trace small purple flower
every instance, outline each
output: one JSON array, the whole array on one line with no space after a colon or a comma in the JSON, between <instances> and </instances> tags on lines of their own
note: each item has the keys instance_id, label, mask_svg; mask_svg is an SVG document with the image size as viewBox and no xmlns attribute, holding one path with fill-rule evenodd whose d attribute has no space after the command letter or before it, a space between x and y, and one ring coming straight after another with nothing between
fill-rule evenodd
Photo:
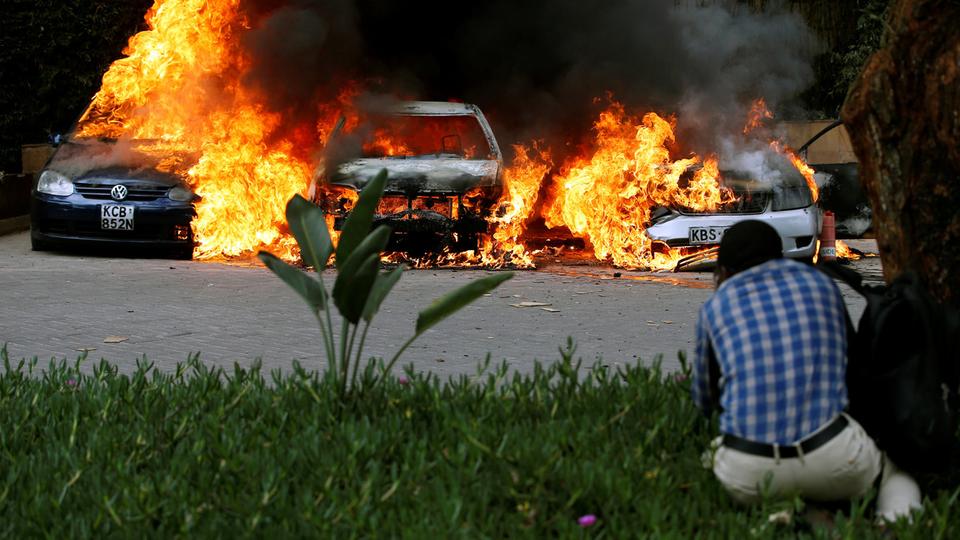
<instances>
[{"instance_id":1,"label":"small purple flower","mask_svg":"<svg viewBox=\"0 0 960 540\"><path fill-rule=\"evenodd\" d=\"M675 373L674 378L675 382L681 383L686 381L689 377L685 374L681 373Z\"/></svg>"},{"instance_id":2,"label":"small purple flower","mask_svg":"<svg viewBox=\"0 0 960 540\"><path fill-rule=\"evenodd\" d=\"M407 385L409 382L409 380L404 376L399 376L398 379L399 384L403 385Z\"/></svg>"},{"instance_id":3,"label":"small purple flower","mask_svg":"<svg viewBox=\"0 0 960 540\"><path fill-rule=\"evenodd\" d=\"M66 380L66 385L70 387L74 387L77 385L77 381L75 379L71 378Z\"/></svg>"},{"instance_id":4,"label":"small purple flower","mask_svg":"<svg viewBox=\"0 0 960 540\"><path fill-rule=\"evenodd\" d=\"M596 523L597 517L593 514L587 514L582 516L578 520L578 525L584 528L590 527Z\"/></svg>"}]
</instances>

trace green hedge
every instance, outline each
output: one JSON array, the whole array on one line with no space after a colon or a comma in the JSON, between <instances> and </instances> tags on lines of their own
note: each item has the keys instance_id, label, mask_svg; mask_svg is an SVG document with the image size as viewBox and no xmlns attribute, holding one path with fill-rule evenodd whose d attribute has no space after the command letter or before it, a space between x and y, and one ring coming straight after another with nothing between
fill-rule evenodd
<instances>
[{"instance_id":1,"label":"green hedge","mask_svg":"<svg viewBox=\"0 0 960 540\"><path fill-rule=\"evenodd\" d=\"M21 144L47 142L50 134L66 132L83 111L99 87L102 76L112 61L120 57L128 38L144 27L144 15L154 1L150 0L1 0L0 5L0 81L0 171L15 173L21 171L20 148Z\"/></svg>"},{"instance_id":2,"label":"green hedge","mask_svg":"<svg viewBox=\"0 0 960 540\"><path fill-rule=\"evenodd\" d=\"M802 512L787 526L767 523L771 513L800 504L794 501L744 510L731 503L699 459L711 435L688 400L687 382L644 367L579 369L567 359L549 367L537 366L531 375L509 375L504 365L476 377L458 377L443 385L433 376L409 374L338 403L331 382L298 367L287 375L239 369L229 373L208 368L194 358L165 374L144 363L129 377L104 362L94 367L50 363L42 372L33 361L11 366L3 351L6 372L0 375L0 529L2 537L274 536L279 537L622 537L626 536L743 538L794 535L868 537L884 534L864 515L862 502L834 517L833 529L815 528ZM960 519L944 493L928 504L917 526L897 525L897 537L948 537L960 533ZM598 516L595 525L581 529L577 519L590 513Z\"/></svg>"}]
</instances>

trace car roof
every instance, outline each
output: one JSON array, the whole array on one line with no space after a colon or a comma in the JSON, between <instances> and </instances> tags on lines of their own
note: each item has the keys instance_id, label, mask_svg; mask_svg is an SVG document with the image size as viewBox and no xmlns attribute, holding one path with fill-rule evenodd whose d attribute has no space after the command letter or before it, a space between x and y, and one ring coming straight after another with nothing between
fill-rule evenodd
<instances>
[{"instance_id":1,"label":"car roof","mask_svg":"<svg viewBox=\"0 0 960 540\"><path fill-rule=\"evenodd\" d=\"M390 114L403 115L448 115L452 116L457 115L475 115L476 107L470 104L455 102L425 101L404 101L391 106L389 110Z\"/></svg>"}]
</instances>

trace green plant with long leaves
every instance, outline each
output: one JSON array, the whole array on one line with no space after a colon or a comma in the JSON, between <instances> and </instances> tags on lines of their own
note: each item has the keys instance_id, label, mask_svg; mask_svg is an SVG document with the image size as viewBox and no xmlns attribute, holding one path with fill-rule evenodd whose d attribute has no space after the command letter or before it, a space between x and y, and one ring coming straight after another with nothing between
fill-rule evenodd
<instances>
[{"instance_id":1,"label":"green plant with long leaves","mask_svg":"<svg viewBox=\"0 0 960 540\"><path fill-rule=\"evenodd\" d=\"M303 262L315 270L316 276L285 262L271 253L261 251L258 255L262 262L305 300L318 321L329 369L343 394L356 386L368 330L382 303L402 275L404 268L400 266L390 271L380 272L381 253L386 248L391 232L387 226L379 226L371 231L375 211L385 189L387 174L382 170L362 191L356 204L344 223L338 243L333 245L322 210L297 194L287 203L286 216L289 227L299 246ZM413 334L383 367L383 375L372 380L374 385L390 372L404 351L428 329L512 277L512 272L505 272L475 280L439 298L419 313ZM322 273L334 251L337 274L330 293L324 284ZM331 302L342 318L339 340L335 337Z\"/></svg>"}]
</instances>

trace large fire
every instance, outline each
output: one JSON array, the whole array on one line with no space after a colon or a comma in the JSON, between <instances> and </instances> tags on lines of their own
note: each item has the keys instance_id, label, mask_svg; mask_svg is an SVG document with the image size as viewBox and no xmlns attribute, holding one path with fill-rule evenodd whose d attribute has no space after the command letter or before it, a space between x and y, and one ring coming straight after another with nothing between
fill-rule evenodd
<instances>
[{"instance_id":1,"label":"large fire","mask_svg":"<svg viewBox=\"0 0 960 540\"><path fill-rule=\"evenodd\" d=\"M240 40L253 23L240 7L240 0L157 0L146 16L148 29L132 37L122 59L115 62L103 77L103 84L80 121L77 136L136 140L142 151L161 157L176 154L196 156L192 161L167 160L169 170L182 176L200 197L193 225L197 258L242 256L264 248L294 259L297 247L283 224L285 203L295 193L306 194L312 175L320 166L316 158L337 129L351 130L358 124L356 113L347 114L345 126L337 122L361 90L357 83L346 84L337 98L317 105L316 125L289 126L266 106L267 98L242 82L251 65ZM736 197L721 184L717 156L673 156L675 119L652 113L637 115L612 99L575 155L559 157L540 142L512 147L514 156L503 172L504 191L491 223L491 235L482 240L479 252L441 256L446 263L465 264L532 266L534 258L523 237L529 222L542 217L547 227L562 228L582 239L598 260L629 268L669 268L686 252L655 245L645 233L653 208L664 205L708 212ZM399 140L385 131L364 150L389 156L412 153L410 136ZM743 133L751 131L771 115L762 100L755 104ZM789 156L805 176L816 198L812 171L798 156L774 142L774 149Z\"/></svg>"},{"instance_id":2,"label":"large fire","mask_svg":"<svg viewBox=\"0 0 960 540\"><path fill-rule=\"evenodd\" d=\"M709 157L688 184L681 187L681 177L687 170L701 161L697 156L676 160L672 160L667 144L674 142L673 123L650 112L640 119L630 116L619 103L613 102L594 125L596 147L592 155L574 158L563 167L560 175L554 181L550 202L544 208L547 227L566 226L574 235L585 238L591 245L598 260L611 260L615 265L630 268L664 267L679 257L679 252L654 254L644 229L650 222L650 210L655 206L675 206L704 211L714 210L719 204L734 200L732 192L720 188L716 158Z\"/></svg>"},{"instance_id":3,"label":"large fire","mask_svg":"<svg viewBox=\"0 0 960 540\"><path fill-rule=\"evenodd\" d=\"M511 165L504 173L504 193L500 200L503 214L494 218L495 231L491 239L487 239L481 250L484 255L483 263L489 265L498 265L507 262L515 265L528 267L533 265L532 257L522 242L522 235L535 207L541 186L553 165L550 152L541 148L541 142L536 142L530 147L519 145L514 146L515 157Z\"/></svg>"},{"instance_id":4,"label":"large fire","mask_svg":"<svg viewBox=\"0 0 960 540\"><path fill-rule=\"evenodd\" d=\"M139 146L144 152L185 152L199 155L197 161L177 171L201 198L193 225L197 245L194 254L199 258L242 255L267 246L291 257L295 242L283 231L285 201L307 187L312 167L292 140L276 137L280 118L264 108L265 98L240 83L241 75L249 69L250 62L240 48L240 34L250 25L239 10L239 0L157 0L145 17L149 29L132 37L124 52L126 57L113 63L103 78L103 84L80 122L78 136L137 139L145 142ZM317 126L317 138L330 127Z\"/></svg>"}]
</instances>

